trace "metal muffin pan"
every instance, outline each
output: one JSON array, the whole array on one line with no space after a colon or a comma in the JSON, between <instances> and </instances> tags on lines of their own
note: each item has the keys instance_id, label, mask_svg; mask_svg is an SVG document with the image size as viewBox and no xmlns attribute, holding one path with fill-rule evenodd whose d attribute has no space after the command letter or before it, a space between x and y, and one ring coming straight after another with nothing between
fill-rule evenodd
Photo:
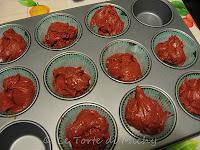
<instances>
[{"instance_id":1,"label":"metal muffin pan","mask_svg":"<svg viewBox=\"0 0 200 150\"><path fill-rule=\"evenodd\" d=\"M31 44L29 49L22 58L10 64L0 65L0 69L10 66L23 66L33 71L38 77L40 84L40 92L38 98L29 110L18 116L11 118L0 117L0 130L4 129L6 125L12 123L13 121L26 120L30 120L36 122L46 129L52 142L52 147L54 150L58 150L59 148L56 142L56 126L63 113L72 106L84 102L90 102L99 104L109 110L114 117L116 121L118 129L118 139L115 148L117 150L125 149L128 150L136 149L140 150L153 149L161 147L168 144L198 133L200 130L199 121L191 117L184 112L178 103L175 96L175 85L180 76L187 72L194 70L200 70L200 59L198 58L194 64L188 68L179 70L168 67L159 62L154 55L151 49L151 45L152 39L160 30L164 30L166 28L171 28L183 31L196 41L190 31L183 23L181 18L173 7L170 6L169 2L162 0L160 0L170 7L173 19L169 22L159 27L153 27L145 25L138 21L132 14L133 5L136 0L116 0L107 2L118 5L126 10L130 19L130 27L124 34L117 37L109 38L105 38L97 36L91 33L86 26L85 22L85 18L89 10L99 4L94 4L61 11L58 13L66 13L74 16L81 23L83 31L81 38L75 45L61 51L50 51L40 46L36 41L34 35L37 25L44 17L49 15L44 15L11 22L13 24L19 24L28 30L31 36ZM139 141L131 136L124 128L120 121L119 110L120 103L123 97L129 90L133 89L137 85L146 85L158 87L168 94L174 102L177 113L177 123L172 133L166 138L159 142L153 141L144 142L146 141L144 140ZM43 77L46 66L53 57L65 51L76 51L88 55L94 62L97 67L98 73L98 80L93 90L87 95L79 99L70 101L61 100L51 95L45 88ZM113 81L102 71L100 64L100 55L104 47L110 42L117 39L128 39L136 41L144 46L149 52L152 62L150 73L142 80L136 83L130 84L124 84ZM200 48L198 44L197 57ZM0 133L0 139L4 136L2 133ZM146 0L145 5L149 4L148 0ZM28 146L26 146L22 149L26 150ZM145 10L141 10L143 13Z\"/></svg>"}]
</instances>

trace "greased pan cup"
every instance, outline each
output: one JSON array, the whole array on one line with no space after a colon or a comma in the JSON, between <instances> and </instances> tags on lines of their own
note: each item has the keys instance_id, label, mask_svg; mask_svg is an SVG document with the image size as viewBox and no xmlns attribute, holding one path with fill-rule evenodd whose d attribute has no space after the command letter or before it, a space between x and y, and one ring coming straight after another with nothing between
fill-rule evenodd
<instances>
[{"instance_id":1,"label":"greased pan cup","mask_svg":"<svg viewBox=\"0 0 200 150\"><path fill-rule=\"evenodd\" d=\"M61 13L54 13L52 14L47 16L40 21L37 25L35 31L35 38L39 45L48 50L58 51L66 49L76 44L81 37L82 33L82 27L79 21L73 16L69 14ZM53 48L48 46L44 44L44 40L45 36L47 33L49 27L52 23L56 23L55 22L67 23L71 26L73 26L78 29L78 32L76 38L72 43L65 47L61 48Z\"/></svg>"},{"instance_id":2,"label":"greased pan cup","mask_svg":"<svg viewBox=\"0 0 200 150\"><path fill-rule=\"evenodd\" d=\"M41 125L36 122L29 120L18 120L13 122L12 122L3 127L0 131L0 141L1 149L3 150L7 150L24 149L28 149L31 147L30 146L35 149L40 150L38 149L52 150L52 143L48 133Z\"/></svg>"},{"instance_id":3,"label":"greased pan cup","mask_svg":"<svg viewBox=\"0 0 200 150\"><path fill-rule=\"evenodd\" d=\"M179 93L179 91L180 87L185 79L200 79L200 71L196 71L198 70L194 71L191 71L184 74L180 76L178 80L177 81L175 88L175 95L178 102L183 111L191 117L195 119L200 121L200 115L195 114L190 112L185 106L180 98Z\"/></svg>"},{"instance_id":4,"label":"greased pan cup","mask_svg":"<svg viewBox=\"0 0 200 150\"><path fill-rule=\"evenodd\" d=\"M67 51L69 52L64 52L53 57L47 65L44 74L44 81L46 88L50 94L56 97L57 98L64 100L73 100L81 98L85 96L92 91L96 84L98 76L98 74L96 66L92 60L86 55L82 53L73 51ZM81 67L84 71L86 73L91 77L89 84L90 84L86 91L81 95L76 97L65 97L55 92L53 88L53 70L63 66L64 67Z\"/></svg>"},{"instance_id":5,"label":"greased pan cup","mask_svg":"<svg viewBox=\"0 0 200 150\"><path fill-rule=\"evenodd\" d=\"M85 18L86 27L87 27L89 31L93 33L93 34L98 36L100 37L107 38L111 38L119 36L123 34L129 29L130 25L130 19L126 10L119 6L111 3L101 3L103 4L98 4L91 8L88 12ZM95 13L96 12L100 9L104 7L105 6L113 6L117 13L120 18L124 24L124 28L123 29L120 33L113 35L102 35L98 33L98 29L100 29L96 26L92 27L90 25L91 20Z\"/></svg>"},{"instance_id":6,"label":"greased pan cup","mask_svg":"<svg viewBox=\"0 0 200 150\"><path fill-rule=\"evenodd\" d=\"M173 17L173 13L169 4L163 0L147 0L149 1L143 0L136 0L132 5L132 12L134 17L141 23L147 26L154 27L160 27L164 26L168 24L172 21Z\"/></svg>"},{"instance_id":7,"label":"greased pan cup","mask_svg":"<svg viewBox=\"0 0 200 150\"><path fill-rule=\"evenodd\" d=\"M137 42L129 39L118 39L120 40L115 40L107 44L102 51L100 57L100 64L103 71L108 77L117 82L130 84L138 82L144 79L149 73L151 69L151 59L149 54L147 50L144 46ZM122 81L113 77L110 75L106 66L106 62L107 58L113 55L119 53L128 53L133 55L137 60L139 64L141 69L142 75L140 78L133 81Z\"/></svg>"},{"instance_id":8,"label":"greased pan cup","mask_svg":"<svg viewBox=\"0 0 200 150\"><path fill-rule=\"evenodd\" d=\"M21 66L15 66L11 67L7 67L3 69L0 70L0 91L4 90L3 89L3 81L5 78L19 74L30 79L33 83L35 87L35 93L31 103L30 104L30 105L25 108L21 111L16 113L6 112L0 112L0 117L11 117L15 116L20 115L23 113L24 113L30 109L33 105L37 99L38 95L39 95L40 87L39 81L35 73L29 69Z\"/></svg>"},{"instance_id":9,"label":"greased pan cup","mask_svg":"<svg viewBox=\"0 0 200 150\"><path fill-rule=\"evenodd\" d=\"M18 34L21 35L26 42L26 49L25 47L24 51L20 56L15 59L10 61L0 62L0 65L12 63L20 59L25 55L29 48L31 43L31 38L30 34L26 28L21 25L17 24L3 24L5 25L1 25L0 28L0 38L2 38L4 32L11 28Z\"/></svg>"},{"instance_id":10,"label":"greased pan cup","mask_svg":"<svg viewBox=\"0 0 200 150\"><path fill-rule=\"evenodd\" d=\"M70 123L74 122L77 116L80 112L81 110L85 109L89 109L97 111L101 116L105 117L109 125L109 129L108 129L110 136L109 140L106 145L105 150L110 150L114 149L115 145L117 141L118 135L118 131L116 122L112 115L107 109L102 106L98 104L87 102L83 103L75 104L64 112L60 118L57 124L56 133L56 137L57 143L60 149L61 150L71 150L71 144L67 141L66 140L66 136L65 129Z\"/></svg>"},{"instance_id":11,"label":"greased pan cup","mask_svg":"<svg viewBox=\"0 0 200 150\"><path fill-rule=\"evenodd\" d=\"M126 131L132 136L137 139L142 140L152 141L153 140L156 142L160 141L168 137L173 131L176 125L177 119L177 113L174 102L173 101L164 91L156 87L152 86L141 86L141 87L144 91L145 95L155 100L162 106L163 110L169 112L170 114L170 115L165 124L164 130L159 134L153 135L142 134L141 132L128 124L125 117L125 112L127 104L130 98L133 98L135 95L135 88L132 89L125 94L121 101L119 109L119 113L121 122Z\"/></svg>"},{"instance_id":12,"label":"greased pan cup","mask_svg":"<svg viewBox=\"0 0 200 150\"><path fill-rule=\"evenodd\" d=\"M170 67L174 69L185 69L191 67L196 61L198 57L198 48L197 44L189 35L182 31L176 29L168 28L160 31L153 37L152 41L151 48L155 56L160 62L166 66ZM175 36L179 38L183 43L183 50L186 57L184 64L179 66L168 63L161 60L157 55L155 51L156 47L157 44L160 43L167 41L171 36Z\"/></svg>"}]
</instances>

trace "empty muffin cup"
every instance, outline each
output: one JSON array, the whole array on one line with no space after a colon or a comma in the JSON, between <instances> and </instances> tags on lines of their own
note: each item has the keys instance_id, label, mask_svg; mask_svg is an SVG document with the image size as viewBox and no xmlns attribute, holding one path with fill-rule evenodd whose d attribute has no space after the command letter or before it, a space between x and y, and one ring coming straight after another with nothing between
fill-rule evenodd
<instances>
[{"instance_id":1,"label":"empty muffin cup","mask_svg":"<svg viewBox=\"0 0 200 150\"><path fill-rule=\"evenodd\" d=\"M141 23L148 26L153 27L160 27L164 26L168 24L172 21L173 17L173 14L169 4L163 0L147 0L149 1L143 0L138 0L134 2L132 6L132 12L134 17Z\"/></svg>"},{"instance_id":2,"label":"empty muffin cup","mask_svg":"<svg viewBox=\"0 0 200 150\"><path fill-rule=\"evenodd\" d=\"M92 91L96 84L98 76L98 74L96 66L92 60L86 55L82 53L73 51L69 51L57 55L51 59L49 63L48 63L44 73L44 81L46 88L50 94L51 94L57 98L64 100L71 100L78 99L85 96ZM77 96L69 97L71 96L64 96L54 90L53 83L55 78L54 78L53 74L54 70L59 68L61 67L70 67L77 68L81 67L81 68L84 72L85 73L90 76L89 84L87 88L81 95ZM72 81L72 80L67 83L71 84L67 87L65 89L69 87L71 89L70 85L73 85L69 82L74 82L74 86L76 86L77 85L74 80ZM71 90L77 90L75 89L77 88L73 89ZM68 81L64 81L62 82L66 82Z\"/></svg>"},{"instance_id":3,"label":"empty muffin cup","mask_svg":"<svg viewBox=\"0 0 200 150\"><path fill-rule=\"evenodd\" d=\"M1 93L7 89L6 92L9 92L9 90L13 90L16 89L16 91L12 93L12 98L14 102L11 103L17 104L12 107L7 109L9 110L7 111L1 111L0 113L0 117L13 117L19 115L20 115L28 110L32 107L36 100L39 94L40 87L38 78L37 77L34 72L27 68L20 66L15 66L11 67L7 67L0 70L0 91ZM30 89L25 89L25 87L18 82L25 82L30 83L28 80L30 80L31 80L34 87L34 93L28 94L26 91L28 90L30 93ZM0 100L2 102L1 104L2 108L7 105L10 104L10 99L8 103L8 101L7 98ZM17 77L13 79L13 82L10 78L10 83L8 82L9 84L12 83L11 85L6 85L8 84L3 82L5 81L6 77L7 78L12 76L13 76ZM34 94L32 99L30 103L28 102L28 106L26 106L27 97L31 97L29 96L33 94ZM24 77L28 79L25 81L24 79L20 80L17 79L25 78ZM18 91L25 91L25 95L23 92L21 93ZM10 97L10 94L7 93L8 97ZM17 74L21 76L18 78ZM22 103L22 99L25 100L25 102L23 101ZM13 111L9 111L10 108ZM16 84L14 83L18 83L18 85ZM22 106L25 105L26 107ZM20 108L21 106L23 109ZM3 83L5 84L4 86ZM25 97L26 95L26 99ZM6 101L7 99L7 103Z\"/></svg>"},{"instance_id":4,"label":"empty muffin cup","mask_svg":"<svg viewBox=\"0 0 200 150\"><path fill-rule=\"evenodd\" d=\"M33 121L27 120L19 120L10 123L4 127L0 130L0 141L1 149L6 150L15 150L30 149L30 145L31 147L31 149L44 150L52 150L52 143L48 133L47 132L41 125Z\"/></svg>"},{"instance_id":5,"label":"empty muffin cup","mask_svg":"<svg viewBox=\"0 0 200 150\"><path fill-rule=\"evenodd\" d=\"M197 84L197 82L195 83L194 81L190 81L184 85L185 88L187 85L188 84L189 87L186 88L190 88L188 89L193 91L190 92L190 94L185 91L181 94L185 94L189 96L190 96L190 100L192 101L188 102L185 102L185 104L184 103L180 96L180 88L185 80L199 79L200 81L200 71L191 71L186 73L181 76L180 77L177 81L175 88L176 94L175 92L176 98L180 106L186 114L187 114L191 117L197 120L200 120L200 115L199 115L196 113L190 111L190 109L193 110L199 110L198 99L198 93L196 96L195 92L193 92L195 87L193 87L189 84L192 83L192 85L198 87L194 90L199 90L198 85L199 81ZM194 100L196 99L194 99L195 95L197 99L197 104ZM194 94L191 94L192 92ZM186 103L188 105L185 105Z\"/></svg>"},{"instance_id":6,"label":"empty muffin cup","mask_svg":"<svg viewBox=\"0 0 200 150\"><path fill-rule=\"evenodd\" d=\"M195 41L187 34L182 31L175 29L169 28L160 31L153 37L152 41L151 48L155 56L160 62L169 67L176 69L185 69L190 67L196 62L198 54L198 47ZM172 48L168 48L164 51L162 53L166 52L173 48L177 50L178 50L182 49L184 53L183 55L185 55L183 58L185 57L185 61L180 65L176 65L163 60L161 60L156 52L156 46L159 44L165 44L166 41L169 41L170 38L175 38L173 39L172 40L173 44L168 44L173 47ZM175 54L168 54L167 56L173 57L169 59L167 57L166 59L170 60L174 60L174 62L175 62L182 59L182 56L179 55L182 53L178 52ZM184 48L179 48L180 46L181 44L183 47ZM163 50L165 48L164 46ZM181 42L182 44L179 43ZM175 51L174 49L173 51Z\"/></svg>"},{"instance_id":7,"label":"empty muffin cup","mask_svg":"<svg viewBox=\"0 0 200 150\"><path fill-rule=\"evenodd\" d=\"M3 64L8 64L16 61L23 57L28 50L30 46L31 42L31 37L27 29L26 29L22 26L18 24L5 24L0 26L0 39L1 39L5 36L10 36L8 37L10 38L6 38L6 40L10 40L10 44L8 41L7 44L9 43L9 45L6 45L6 48L11 51L10 54L8 54L9 50L6 54L8 55L6 56L5 55L4 56L5 52L1 52L0 57L1 57L2 53L4 58L5 56L7 60L8 61L6 61L1 58L0 59L0 65ZM6 35L4 35L4 32L8 31L9 29L13 29L14 31L15 32L21 36L23 36L22 37L26 43L26 45L20 47L24 49L20 49L19 50L19 45L15 45L18 46L16 49L13 45L16 44L16 39L18 40L17 42L19 42L19 40L21 45L22 44L22 40L21 42L19 38L18 36L17 38L15 34L14 36L12 31ZM2 51L2 47L4 47L2 42L0 42L1 47L1 51ZM14 42L10 37L13 36L15 37L15 38ZM18 51L14 54L12 53L16 50L15 49ZM25 48L22 47L26 46L25 47ZM13 44L11 43L13 42ZM9 34L11 35L8 35ZM16 55L18 56L15 56Z\"/></svg>"},{"instance_id":8,"label":"empty muffin cup","mask_svg":"<svg viewBox=\"0 0 200 150\"><path fill-rule=\"evenodd\" d=\"M122 83L133 83L138 82L142 80L147 76L151 69L151 59L149 54L146 48L139 43L135 41L127 39L118 39L120 40L115 40L107 44L102 51L100 57L100 64L103 71L108 77L115 81ZM115 54L129 54L133 55L136 59L139 65L140 65L141 75L140 77L134 80L130 81L126 81L118 79L117 78L112 76L108 70L107 65L106 67L107 60L109 57L114 55ZM125 65L124 67L120 69L124 69ZM119 71L116 72L119 73ZM116 64L115 67L116 69ZM131 68L133 68L132 66ZM126 70L125 72L127 72ZM132 72L133 74L133 71Z\"/></svg>"},{"instance_id":9,"label":"empty muffin cup","mask_svg":"<svg viewBox=\"0 0 200 150\"><path fill-rule=\"evenodd\" d=\"M135 96L135 92L136 88L134 88L127 92L122 99L120 104L119 111L120 119L123 126L128 133L135 138L139 140L144 140L150 141L154 140L156 142L160 141L168 137L173 131L176 125L177 119L177 114L174 102L173 101L164 91L156 87L152 86L140 86L143 90L145 95L158 102L162 107L164 112L169 112L169 116L165 124L164 129L163 131L158 134L152 135L144 134L140 132L140 131L133 127L128 124L126 119L125 116L125 112L127 104L130 98L136 97Z\"/></svg>"},{"instance_id":10,"label":"empty muffin cup","mask_svg":"<svg viewBox=\"0 0 200 150\"><path fill-rule=\"evenodd\" d=\"M76 118L81 111L86 109L93 110L97 111L102 117L105 117L109 125L108 130L110 136L109 140L106 141L106 147L103 149L108 150L113 150L117 141L118 135L118 131L116 122L114 118L110 112L105 108L102 106L98 104L87 102L83 103L81 103L74 105L65 111L60 118L57 125L56 132L56 137L57 143L60 149L61 150L73 149L71 144L70 141L67 141L66 136L66 127L67 127L76 120ZM86 138L85 140L87 140Z\"/></svg>"},{"instance_id":11,"label":"empty muffin cup","mask_svg":"<svg viewBox=\"0 0 200 150\"><path fill-rule=\"evenodd\" d=\"M101 3L103 4L98 4L91 8L88 12L85 18L86 27L87 27L89 31L98 36L106 38L110 38L119 36L125 33L128 29L130 25L130 19L126 10L119 6L114 4L108 3ZM100 14L101 18L99 18L98 17L98 13L101 12L101 11L105 12L101 14L107 15L109 16L105 16L105 20ZM102 20L100 21L98 21L98 19ZM114 19L114 23L113 21Z\"/></svg>"},{"instance_id":12,"label":"empty muffin cup","mask_svg":"<svg viewBox=\"0 0 200 150\"><path fill-rule=\"evenodd\" d=\"M69 14L61 13L56 13L49 15L44 18L40 21L36 27L35 32L35 38L39 45L48 50L50 50L57 51L66 49L76 44L81 37L82 33L82 27L79 21L73 16ZM51 27L51 31L48 33L49 28L53 23L55 27ZM76 32L75 33L75 28L78 31ZM59 40L54 39L57 37ZM68 28L66 24L70 25L68 26ZM73 36L73 39L69 39L72 38ZM55 24L56 22L57 24L57 25Z\"/></svg>"}]
</instances>

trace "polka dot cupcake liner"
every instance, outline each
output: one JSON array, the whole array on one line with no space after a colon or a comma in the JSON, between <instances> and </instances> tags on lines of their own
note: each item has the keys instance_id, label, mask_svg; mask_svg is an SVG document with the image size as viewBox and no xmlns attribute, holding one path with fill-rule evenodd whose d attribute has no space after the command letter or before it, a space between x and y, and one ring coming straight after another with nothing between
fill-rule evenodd
<instances>
[{"instance_id":1,"label":"polka dot cupcake liner","mask_svg":"<svg viewBox=\"0 0 200 150\"><path fill-rule=\"evenodd\" d=\"M106 45L101 53L100 58L100 64L103 71L108 77L117 82L130 84L138 82L144 79L149 73L151 69L151 59L149 54L146 48L139 43L135 41L127 39L118 39L120 40L115 40L111 42ZM133 81L123 81L116 79L110 75L108 71L107 72L106 62L107 58L117 53L129 53L133 55L137 60L140 65L141 71L143 76L138 79Z\"/></svg>"},{"instance_id":2,"label":"polka dot cupcake liner","mask_svg":"<svg viewBox=\"0 0 200 150\"><path fill-rule=\"evenodd\" d=\"M27 44L25 49L23 53L20 56L13 60L4 62L0 62L0 65L9 64L14 62L20 59L25 55L29 48L31 43L31 38L30 34L26 28L21 25L17 24L4 24L6 25L1 25L0 28L0 38L4 37L3 36L3 33L9 29L11 28L17 33L23 37Z\"/></svg>"},{"instance_id":3,"label":"polka dot cupcake liner","mask_svg":"<svg viewBox=\"0 0 200 150\"><path fill-rule=\"evenodd\" d=\"M115 145L117 141L118 135L118 131L116 122L114 118L110 112L105 108L102 106L98 104L87 102L83 103L80 103L73 106L66 110L62 115L59 120L57 124L56 133L56 137L57 143L60 149L61 150L72 150L70 142L66 141L66 136L65 129L70 123L74 122L77 116L80 112L81 110L85 109L89 109L97 111L101 116L105 117L108 122L109 126L109 129L108 129L110 136L109 142L107 142L107 144L104 150L110 150L114 149Z\"/></svg>"},{"instance_id":4,"label":"polka dot cupcake liner","mask_svg":"<svg viewBox=\"0 0 200 150\"><path fill-rule=\"evenodd\" d=\"M178 102L183 111L191 117L195 119L200 121L200 115L198 115L194 114L187 110L187 109L184 105L179 96L179 91L180 87L185 79L200 79L200 71L191 71L189 72L188 72L184 74L181 76L180 77L177 81L175 88L175 95Z\"/></svg>"},{"instance_id":5,"label":"polka dot cupcake liner","mask_svg":"<svg viewBox=\"0 0 200 150\"><path fill-rule=\"evenodd\" d=\"M31 71L31 70L21 66L15 66L13 67L8 67L0 70L0 91L4 90L3 89L3 81L5 78L19 74L32 80L34 84L35 88L35 94L31 103L28 107L21 111L16 113L6 112L0 112L0 117L11 117L20 115L24 113L30 109L33 105L37 99L37 98L39 94L40 88L39 81L37 77L34 72Z\"/></svg>"},{"instance_id":6,"label":"polka dot cupcake liner","mask_svg":"<svg viewBox=\"0 0 200 150\"><path fill-rule=\"evenodd\" d=\"M73 16L69 14L61 13L54 13L52 14L47 16L40 21L37 26L35 32L35 38L39 45L48 50L57 51L63 50L71 47L77 43L81 37L82 33L82 27L79 21ZM55 22L58 22L67 23L72 26L73 26L78 29L78 31L76 39L69 45L65 47L61 48L53 48L49 47L43 43L43 41L50 25Z\"/></svg>"},{"instance_id":7,"label":"polka dot cupcake liner","mask_svg":"<svg viewBox=\"0 0 200 150\"><path fill-rule=\"evenodd\" d=\"M115 37L120 36L126 32L129 28L130 24L130 19L126 10L119 6L111 3L104 3L96 5L89 10L85 18L86 27L87 27L89 31L93 33L94 35L105 38L111 38ZM118 34L111 36L107 36L98 34L98 28L97 26L93 27L90 26L90 24L91 20L95 13L97 11L105 6L109 6L108 5L114 6L115 9L117 13L120 18L124 23L124 28L122 32Z\"/></svg>"},{"instance_id":8,"label":"polka dot cupcake liner","mask_svg":"<svg viewBox=\"0 0 200 150\"><path fill-rule=\"evenodd\" d=\"M50 94L62 100L73 100L81 98L85 96L91 92L95 86L98 78L98 74L96 66L92 60L86 55L82 53L73 51L69 51L57 55L51 59L49 63L48 63L44 73L44 81L46 88ZM91 78L89 84L90 84L86 91L81 95L76 97L65 97L58 94L54 91L53 86L53 70L63 66L66 67L81 67Z\"/></svg>"},{"instance_id":9,"label":"polka dot cupcake liner","mask_svg":"<svg viewBox=\"0 0 200 150\"><path fill-rule=\"evenodd\" d=\"M197 54L198 48L196 42L187 34L182 31L175 29L168 28L158 32L153 38L151 47L154 54L157 59L163 64L168 67L170 67L176 69L185 69L190 67L195 63L197 59L198 53ZM163 42L167 41L170 36L176 36L182 41L184 46L183 50L186 56L186 60L184 64L182 66L178 66L167 63L161 60L157 55L155 51L155 48L157 44Z\"/></svg>"},{"instance_id":10,"label":"polka dot cupcake liner","mask_svg":"<svg viewBox=\"0 0 200 150\"><path fill-rule=\"evenodd\" d=\"M152 135L143 134L138 130L128 124L125 118L125 112L127 104L130 98L134 97L135 95L135 88L132 89L125 94L120 104L119 113L121 122L126 131L133 137L139 140L144 140L144 139L148 141L154 140L157 142L162 140L168 137L173 131L176 125L177 119L177 112L175 106L175 105L172 100L165 92L160 89L156 87L150 86L141 86L141 87L144 91L145 95L157 101L162 107L164 111L166 111L170 112L170 116L167 120L163 131L160 134Z\"/></svg>"}]
</instances>

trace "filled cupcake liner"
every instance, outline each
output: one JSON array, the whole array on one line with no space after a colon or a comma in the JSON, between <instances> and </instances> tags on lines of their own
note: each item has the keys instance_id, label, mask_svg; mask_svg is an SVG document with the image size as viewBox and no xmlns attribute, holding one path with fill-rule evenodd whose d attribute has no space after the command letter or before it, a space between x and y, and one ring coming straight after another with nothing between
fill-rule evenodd
<instances>
[{"instance_id":1,"label":"filled cupcake liner","mask_svg":"<svg viewBox=\"0 0 200 150\"><path fill-rule=\"evenodd\" d=\"M92 60L86 55L82 53L73 51L69 51L57 55L51 59L49 63L47 65L44 74L44 81L46 88L50 94L56 97L57 98L64 100L73 100L81 98L85 96L91 92L95 86L98 78L98 74L96 66ZM53 70L62 66L67 67L81 67L84 71L85 72L90 75L91 78L89 82L90 84L86 91L81 95L76 97L65 97L58 94L53 90Z\"/></svg>"},{"instance_id":2,"label":"filled cupcake liner","mask_svg":"<svg viewBox=\"0 0 200 150\"><path fill-rule=\"evenodd\" d=\"M130 25L130 17L128 15L127 11L123 8L115 4L109 3L101 3L103 4L98 4L91 8L88 12L85 18L86 27L87 27L89 31L93 33L94 35L105 38L111 38L120 36L124 34L129 29ZM124 28L122 32L118 34L111 36L107 36L98 34L98 27L94 26L96 27L91 28L90 25L91 20L95 13L97 11L103 7L109 5L110 5L114 6L116 11L117 11L118 15L124 23Z\"/></svg>"},{"instance_id":3,"label":"filled cupcake liner","mask_svg":"<svg viewBox=\"0 0 200 150\"><path fill-rule=\"evenodd\" d=\"M3 24L5 25L1 25L0 28L0 38L2 38L4 32L11 28L17 33L21 35L24 39L26 42L27 43L26 48L23 53L24 54L22 54L17 58L13 60L4 62L0 62L0 66L2 63L2 65L12 63L18 60L24 56L28 50L30 46L31 42L31 37L29 31L22 26L23 25L15 24Z\"/></svg>"},{"instance_id":4,"label":"filled cupcake liner","mask_svg":"<svg viewBox=\"0 0 200 150\"><path fill-rule=\"evenodd\" d=\"M141 86L144 91L145 95L146 95L155 100L161 105L164 111L166 111L170 112L170 115L167 121L166 122L164 129L160 134L152 135L143 134L138 130L128 124L125 118L125 112L127 104L129 99L135 96L135 88L132 89L125 94L120 104L119 113L121 122L126 131L132 136L137 139L140 140L152 141L153 140L156 142L160 141L168 137L173 131L176 125L177 119L177 113L175 105L171 98L163 91L160 89L156 87L152 86Z\"/></svg>"},{"instance_id":5,"label":"filled cupcake liner","mask_svg":"<svg viewBox=\"0 0 200 150\"><path fill-rule=\"evenodd\" d=\"M63 50L71 47L77 43L81 37L82 33L82 27L79 21L73 16L69 14L61 13L55 13L50 15L49 15L42 19L38 24L35 30L35 38L39 45L48 50L57 51ZM78 30L77 36L75 40L69 45L65 47L61 48L52 48L48 46L43 43L44 38L47 33L48 29L52 22L53 24L54 22L58 22L67 23L72 26L76 27Z\"/></svg>"},{"instance_id":6,"label":"filled cupcake liner","mask_svg":"<svg viewBox=\"0 0 200 150\"><path fill-rule=\"evenodd\" d=\"M189 35L182 31L175 29L169 28L160 31L153 37L151 45L152 50L156 58L162 63L166 66L176 69L185 69L191 67L196 62L198 55L198 48L197 44ZM157 55L155 51L155 48L158 43L167 41L170 36L172 36L174 35L176 36L183 42L184 46L183 50L186 56L186 60L184 64L182 66L178 66L167 63L161 60Z\"/></svg>"},{"instance_id":7,"label":"filled cupcake liner","mask_svg":"<svg viewBox=\"0 0 200 150\"><path fill-rule=\"evenodd\" d=\"M144 79L149 73L151 69L151 64L152 64L150 56L146 48L139 43L135 41L127 39L118 39L120 40L115 40L109 43L108 44L103 50L101 53L100 58L100 64L103 71L108 77L117 82L122 83L129 84L138 82ZM108 71L107 72L106 62L107 58L117 53L129 53L133 55L137 60L140 65L141 70L142 74L142 77L136 80L132 81L123 81L116 79L110 75Z\"/></svg>"},{"instance_id":8,"label":"filled cupcake liner","mask_svg":"<svg viewBox=\"0 0 200 150\"><path fill-rule=\"evenodd\" d=\"M200 121L200 115L194 114L188 111L186 107L185 107L183 103L179 97L179 89L185 79L197 79L199 78L200 80L200 71L191 71L189 72L188 72L179 77L179 79L177 81L175 88L175 95L178 102L183 111L191 117L195 119Z\"/></svg>"},{"instance_id":9,"label":"filled cupcake liner","mask_svg":"<svg viewBox=\"0 0 200 150\"><path fill-rule=\"evenodd\" d=\"M33 99L31 103L28 107L21 111L16 113L6 112L0 112L0 117L11 117L20 115L30 109L33 105L37 99L38 95L39 95L40 87L39 81L37 77L34 72L27 68L20 66L16 66L12 67L7 67L0 70L0 91L4 90L3 89L3 80L8 77L11 76L19 74L28 78L32 80L34 84L35 88L35 94Z\"/></svg>"},{"instance_id":10,"label":"filled cupcake liner","mask_svg":"<svg viewBox=\"0 0 200 150\"><path fill-rule=\"evenodd\" d=\"M65 128L71 123L75 121L77 116L80 112L81 110L85 109L89 109L96 110L100 115L105 117L107 120L109 124L109 128L108 130L110 134L110 138L105 149L106 150L110 150L114 149L115 145L117 141L118 135L118 131L116 122L114 118L110 112L105 108L102 106L98 104L87 102L83 103L75 104L64 112L60 118L57 124L56 133L56 137L57 143L60 149L63 150L71 150L71 146L70 142L67 141L66 138Z\"/></svg>"}]
</instances>

